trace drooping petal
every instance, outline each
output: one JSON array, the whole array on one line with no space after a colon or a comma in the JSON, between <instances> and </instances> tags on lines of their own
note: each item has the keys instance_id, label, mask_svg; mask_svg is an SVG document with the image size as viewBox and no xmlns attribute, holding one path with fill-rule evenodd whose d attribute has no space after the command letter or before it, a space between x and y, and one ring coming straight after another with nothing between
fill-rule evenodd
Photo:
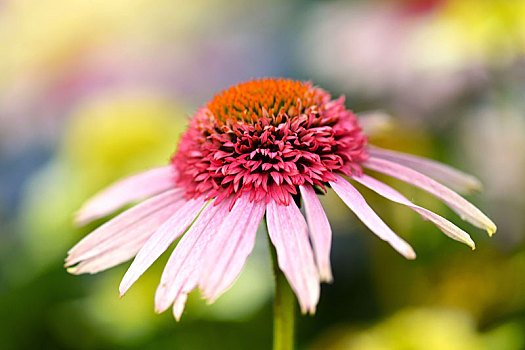
<instances>
[{"instance_id":1,"label":"drooping petal","mask_svg":"<svg viewBox=\"0 0 525 350\"><path fill-rule=\"evenodd\" d=\"M180 294L175 300L173 306L173 315L176 320L179 321L181 317L184 310L185 305L187 298L187 294Z\"/></svg>"},{"instance_id":2,"label":"drooping petal","mask_svg":"<svg viewBox=\"0 0 525 350\"><path fill-rule=\"evenodd\" d=\"M108 215L128 203L146 198L162 192L174 187L174 183L175 171L172 166L164 166L162 167L154 168L128 177L115 183L106 189L98 193L86 202L78 212L75 217L75 223L78 225L84 225L98 218Z\"/></svg>"},{"instance_id":3,"label":"drooping petal","mask_svg":"<svg viewBox=\"0 0 525 350\"><path fill-rule=\"evenodd\" d=\"M91 258L113 246L121 244L132 237L143 234L144 231L149 232L152 225L163 220L163 216L157 214L176 210L185 202L182 197L183 191L178 189L173 189L149 199L130 209L120 214L111 220L107 222L85 237L68 252L68 256L66 260L66 267L87 259Z\"/></svg>"},{"instance_id":4,"label":"drooping petal","mask_svg":"<svg viewBox=\"0 0 525 350\"><path fill-rule=\"evenodd\" d=\"M77 265L67 270L71 273L77 274L86 273L95 273L117 265L130 259L135 256L140 249L157 229L182 205L180 200L164 207L116 235L113 239L103 242L89 251L81 255L73 257L65 266L69 266L76 262L81 262Z\"/></svg>"},{"instance_id":5,"label":"drooping petal","mask_svg":"<svg viewBox=\"0 0 525 350\"><path fill-rule=\"evenodd\" d=\"M371 156L391 161L413 169L426 175L461 193L470 193L482 190L482 184L478 179L472 176L445 164L429 159L417 156L375 147L369 147L368 152Z\"/></svg>"},{"instance_id":6,"label":"drooping petal","mask_svg":"<svg viewBox=\"0 0 525 350\"><path fill-rule=\"evenodd\" d=\"M177 307L173 306L182 313L184 307L185 295L196 287L197 282L203 259L205 259L204 252L215 235L218 230L221 223L227 217L230 200L225 200L216 205L213 201L203 210L200 216L181 239L175 248L168 261L163 272L160 283L156 291L155 298L155 310L160 313L166 310L174 301L179 300Z\"/></svg>"},{"instance_id":7,"label":"drooping petal","mask_svg":"<svg viewBox=\"0 0 525 350\"><path fill-rule=\"evenodd\" d=\"M404 205L412 209L421 215L425 219L433 223L448 236L456 240L468 245L473 249L475 248L475 244L467 233L444 218L424 208L418 206L414 204L396 190L389 186L367 175L363 174L362 176L352 176L353 179L381 195L382 196L390 200Z\"/></svg>"},{"instance_id":8,"label":"drooping petal","mask_svg":"<svg viewBox=\"0 0 525 350\"><path fill-rule=\"evenodd\" d=\"M199 281L199 285L205 297L212 302L230 286L241 271L245 264L248 255L252 252L255 242L256 234L258 226L264 215L265 209L264 201L254 202L249 201L250 195L245 192L236 202L234 206L228 215L224 220L206 250L206 258Z\"/></svg>"},{"instance_id":9,"label":"drooping petal","mask_svg":"<svg viewBox=\"0 0 525 350\"><path fill-rule=\"evenodd\" d=\"M330 263L330 254L332 234L328 219L318 198L312 186L308 185L302 185L304 186L299 186L305 209L308 225L316 260L318 267L321 281L330 282L333 280Z\"/></svg>"},{"instance_id":10,"label":"drooping petal","mask_svg":"<svg viewBox=\"0 0 525 350\"><path fill-rule=\"evenodd\" d=\"M416 255L411 246L392 231L379 217L367 203L361 194L350 183L340 176L336 174L336 180L329 183L336 193L366 226L380 238L386 241L397 251L408 259L414 259Z\"/></svg>"},{"instance_id":11,"label":"drooping petal","mask_svg":"<svg viewBox=\"0 0 525 350\"><path fill-rule=\"evenodd\" d=\"M153 263L188 227L198 215L207 202L200 198L196 198L188 201L167 220L148 240L138 253L130 267L124 276L119 287L120 293L122 296L131 286Z\"/></svg>"},{"instance_id":12,"label":"drooping petal","mask_svg":"<svg viewBox=\"0 0 525 350\"><path fill-rule=\"evenodd\" d=\"M459 195L447 187L416 171L399 164L387 160L371 157L362 164L368 168L396 178L421 188L439 198L462 217L465 220L480 228L486 229L490 236L497 230L495 224L484 214L476 207Z\"/></svg>"},{"instance_id":13,"label":"drooping petal","mask_svg":"<svg viewBox=\"0 0 525 350\"><path fill-rule=\"evenodd\" d=\"M319 299L320 287L320 281L317 269L315 263L313 253L308 237L308 231L306 222L295 202L291 201L288 206L277 204L274 200L270 200L266 207L266 213L269 236L276 250L278 263L279 267L283 272L297 296L302 313L314 313Z\"/></svg>"},{"instance_id":14,"label":"drooping petal","mask_svg":"<svg viewBox=\"0 0 525 350\"><path fill-rule=\"evenodd\" d=\"M145 237L136 237L131 241L101 254L82 261L76 265L67 269L68 272L74 274L79 274L88 273L93 274L107 269L129 260L134 257L150 236Z\"/></svg>"}]
</instances>

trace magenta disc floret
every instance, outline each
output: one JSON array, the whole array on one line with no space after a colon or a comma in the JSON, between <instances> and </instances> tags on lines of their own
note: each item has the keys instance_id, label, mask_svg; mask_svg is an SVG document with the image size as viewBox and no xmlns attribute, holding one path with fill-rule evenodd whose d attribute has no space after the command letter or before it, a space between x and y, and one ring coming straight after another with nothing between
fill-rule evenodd
<instances>
[{"instance_id":1,"label":"magenta disc floret","mask_svg":"<svg viewBox=\"0 0 525 350\"><path fill-rule=\"evenodd\" d=\"M246 82L230 88L217 95L206 106L199 109L181 140L171 162L177 171L176 187L185 188L187 198L196 198L204 195L208 199L218 197L216 203L228 197L238 198L242 193L249 192L251 201L273 200L286 206L297 192L297 187L306 183L323 187L329 181L333 181L335 173L354 175L362 173L360 163L368 158L366 151L367 138L362 131L354 114L344 106L344 96L333 100L329 93L309 83L283 79L263 79Z\"/></svg>"}]
</instances>

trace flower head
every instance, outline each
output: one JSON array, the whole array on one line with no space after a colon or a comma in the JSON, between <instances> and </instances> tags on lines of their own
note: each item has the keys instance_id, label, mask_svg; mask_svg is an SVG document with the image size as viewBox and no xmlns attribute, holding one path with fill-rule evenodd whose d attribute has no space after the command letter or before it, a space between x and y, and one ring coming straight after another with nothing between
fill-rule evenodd
<instances>
[{"instance_id":1,"label":"flower head","mask_svg":"<svg viewBox=\"0 0 525 350\"><path fill-rule=\"evenodd\" d=\"M360 163L368 157L365 151L366 138L359 127L355 115L344 107L344 97L333 101L328 93L307 83L285 80L264 79L245 83L231 88L218 95L205 107L198 110L187 131L183 136L172 162L179 175L177 186L185 189L187 198L196 198L204 195L207 200L217 197L217 202L229 197L236 199L244 193L249 193L250 201L273 200L280 204L288 205L293 195L297 195L297 187L306 184L320 186L334 180L336 172L347 175L361 173Z\"/></svg>"},{"instance_id":2,"label":"flower head","mask_svg":"<svg viewBox=\"0 0 525 350\"><path fill-rule=\"evenodd\" d=\"M165 268L155 296L155 308L160 313L172 305L175 318L180 319L189 292L198 287L211 303L231 285L240 272L254 245L256 232L262 218L266 216L269 237L276 250L278 263L296 294L302 311L313 313L318 302L320 281L332 281L330 262L331 231L328 220L316 193L331 187L364 224L409 260L415 258L413 248L390 229L368 205L362 195L344 176L362 184L390 200L411 208L452 238L475 247L468 234L444 218L411 202L393 188L362 172L366 168L392 176L419 187L438 197L467 221L492 233L496 230L495 225L478 209L445 185L462 192L479 188L479 182L474 178L440 163L418 157L369 146L355 115L344 106L344 98L333 99L329 93L309 83L280 79L265 79L252 81L229 88L197 111L181 141L170 165L149 170L120 181L98 194L84 205L78 213L77 222L84 223L112 212L127 203L151 197L99 227L70 250L66 263L72 273L95 273L136 257L119 285L123 295L129 288L174 241L182 235ZM303 201L306 220L297 205Z\"/></svg>"}]
</instances>

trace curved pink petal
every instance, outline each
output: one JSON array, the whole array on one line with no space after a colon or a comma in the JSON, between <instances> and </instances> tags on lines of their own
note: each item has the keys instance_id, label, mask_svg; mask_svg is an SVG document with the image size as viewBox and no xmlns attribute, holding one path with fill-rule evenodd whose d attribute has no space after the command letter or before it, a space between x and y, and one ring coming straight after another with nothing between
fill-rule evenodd
<instances>
[{"instance_id":1,"label":"curved pink petal","mask_svg":"<svg viewBox=\"0 0 525 350\"><path fill-rule=\"evenodd\" d=\"M254 202L256 201L249 202L250 194L244 193L236 202L229 214L224 220L207 248L206 253L207 256L199 280L199 285L205 297L212 303L218 297L232 284L239 274L244 266L248 255L252 252L255 242L257 229L265 213L265 206L264 201Z\"/></svg>"},{"instance_id":2,"label":"curved pink petal","mask_svg":"<svg viewBox=\"0 0 525 350\"><path fill-rule=\"evenodd\" d=\"M465 220L480 228L484 228L491 236L496 230L496 226L491 220L476 207L459 195L445 186L414 170L390 161L373 157L371 157L362 164L368 168L396 178L421 188L439 198L462 217Z\"/></svg>"},{"instance_id":3,"label":"curved pink petal","mask_svg":"<svg viewBox=\"0 0 525 350\"><path fill-rule=\"evenodd\" d=\"M153 225L157 225L165 219L165 213L175 212L185 202L182 196L182 190L171 190L147 200L132 208L120 214L104 224L85 237L70 250L66 259L66 266L70 266L83 260L91 258L115 246L123 243L135 236L139 236L146 232L150 232Z\"/></svg>"},{"instance_id":4,"label":"curved pink petal","mask_svg":"<svg viewBox=\"0 0 525 350\"><path fill-rule=\"evenodd\" d=\"M83 260L75 266L67 268L67 272L74 274L79 274L88 273L93 274L107 269L129 260L134 257L150 236L154 231L149 234L141 237L134 237L132 240L100 254Z\"/></svg>"},{"instance_id":5,"label":"curved pink petal","mask_svg":"<svg viewBox=\"0 0 525 350\"><path fill-rule=\"evenodd\" d=\"M138 253L130 267L124 276L119 287L120 293L122 296L131 286L153 263L188 227L198 215L207 202L201 198L197 198L188 201L165 222L159 228L148 240Z\"/></svg>"},{"instance_id":6,"label":"curved pink petal","mask_svg":"<svg viewBox=\"0 0 525 350\"><path fill-rule=\"evenodd\" d=\"M445 164L429 159L417 156L375 147L370 147L367 152L374 157L391 161L413 169L426 175L461 193L469 193L482 190L482 185L480 181L473 176L463 172Z\"/></svg>"},{"instance_id":7,"label":"curved pink petal","mask_svg":"<svg viewBox=\"0 0 525 350\"><path fill-rule=\"evenodd\" d=\"M331 282L333 280L330 263L330 256L332 233L328 219L324 210L312 186L308 185L302 185L304 186L299 186L305 209L306 217L308 224L311 239L320 275L321 281Z\"/></svg>"},{"instance_id":8,"label":"curved pink petal","mask_svg":"<svg viewBox=\"0 0 525 350\"><path fill-rule=\"evenodd\" d=\"M469 246L474 249L475 245L469 235L458 227L442 217L424 208L418 206L414 204L396 190L389 186L367 175L363 174L362 176L352 176L353 179L384 197L392 201L405 205L418 213L425 219L433 223L448 236Z\"/></svg>"},{"instance_id":9,"label":"curved pink petal","mask_svg":"<svg viewBox=\"0 0 525 350\"><path fill-rule=\"evenodd\" d=\"M365 225L380 238L389 243L397 251L408 259L414 259L416 255L411 246L392 231L368 205L362 195L350 183L340 176L336 175L336 180L329 183L337 194Z\"/></svg>"},{"instance_id":10,"label":"curved pink petal","mask_svg":"<svg viewBox=\"0 0 525 350\"><path fill-rule=\"evenodd\" d=\"M103 242L95 246L91 249L80 255L69 256L67 261L66 266L70 266L79 261L79 264L67 270L71 273L77 274L86 273L95 273L119 264L130 259L135 256L140 249L154 232L181 206L185 199L177 198L178 199L140 220L131 226L113 235L111 239Z\"/></svg>"},{"instance_id":11,"label":"curved pink petal","mask_svg":"<svg viewBox=\"0 0 525 350\"><path fill-rule=\"evenodd\" d=\"M309 241L307 225L304 218L296 204L292 200L288 206L278 204L271 198L266 207L266 213L269 236L276 250L278 263L279 267L283 272L297 296L302 313L314 313L319 299L320 289L320 281L311 246Z\"/></svg>"},{"instance_id":12,"label":"curved pink petal","mask_svg":"<svg viewBox=\"0 0 525 350\"><path fill-rule=\"evenodd\" d=\"M185 305L187 298L187 294L180 294L175 300L173 304L173 315L176 320L179 321L182 315Z\"/></svg>"},{"instance_id":13,"label":"curved pink petal","mask_svg":"<svg viewBox=\"0 0 525 350\"><path fill-rule=\"evenodd\" d=\"M77 225L83 225L98 218L108 215L128 203L143 199L162 192L174 187L174 183L175 171L172 166L164 166L162 167L154 168L128 177L115 183L106 189L98 193L86 202L77 213L75 217L75 221Z\"/></svg>"},{"instance_id":14,"label":"curved pink petal","mask_svg":"<svg viewBox=\"0 0 525 350\"><path fill-rule=\"evenodd\" d=\"M203 254L206 249L218 230L221 223L227 217L230 200L224 200L217 205L213 202L206 207L196 221L185 234L178 243L170 257L165 267L158 287L155 294L155 310L160 313L166 310L174 301L179 300L176 310L180 310L179 318L184 307L185 295L196 287L197 281L202 264L202 260L206 258Z\"/></svg>"}]
</instances>

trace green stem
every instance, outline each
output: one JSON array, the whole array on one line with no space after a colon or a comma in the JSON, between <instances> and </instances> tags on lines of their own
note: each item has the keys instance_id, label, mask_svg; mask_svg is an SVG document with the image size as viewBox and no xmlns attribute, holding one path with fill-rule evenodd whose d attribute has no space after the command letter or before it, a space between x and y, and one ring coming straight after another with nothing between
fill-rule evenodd
<instances>
[{"instance_id":1,"label":"green stem","mask_svg":"<svg viewBox=\"0 0 525 350\"><path fill-rule=\"evenodd\" d=\"M274 313L273 317L274 321L273 330L273 350L294 350L295 322L295 296L286 278L278 265L275 248L273 246L270 241L270 247L272 259L275 281Z\"/></svg>"}]
</instances>

